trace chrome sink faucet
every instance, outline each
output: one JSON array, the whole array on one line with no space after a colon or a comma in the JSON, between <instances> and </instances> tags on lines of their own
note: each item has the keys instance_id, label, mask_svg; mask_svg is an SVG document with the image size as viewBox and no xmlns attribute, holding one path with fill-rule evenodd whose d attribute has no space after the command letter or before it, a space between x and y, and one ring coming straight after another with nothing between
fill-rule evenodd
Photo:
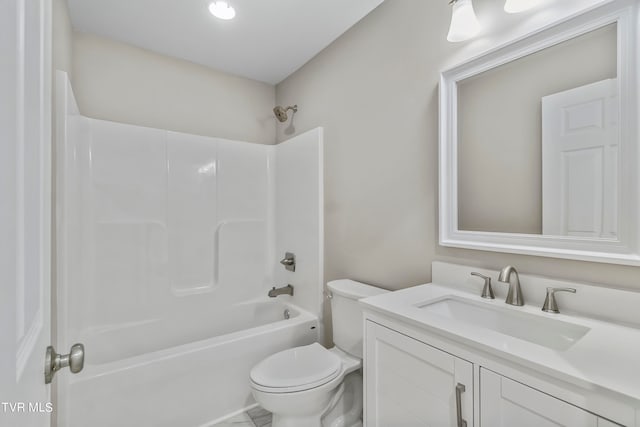
<instances>
[{"instance_id":1,"label":"chrome sink faucet","mask_svg":"<svg viewBox=\"0 0 640 427\"><path fill-rule=\"evenodd\" d=\"M289 285L279 288L273 287L270 291L269 289L268 295L270 298L274 298L278 296L278 295L282 295L285 294L293 296L294 289L292 285L288 284Z\"/></svg>"},{"instance_id":2,"label":"chrome sink faucet","mask_svg":"<svg viewBox=\"0 0 640 427\"><path fill-rule=\"evenodd\" d=\"M514 267L509 265L502 269L499 276L498 281L505 283L509 283L508 293L506 298L505 303L516 306L524 306L524 301L521 289L518 272ZM513 281L512 276L514 276Z\"/></svg>"}]
</instances>

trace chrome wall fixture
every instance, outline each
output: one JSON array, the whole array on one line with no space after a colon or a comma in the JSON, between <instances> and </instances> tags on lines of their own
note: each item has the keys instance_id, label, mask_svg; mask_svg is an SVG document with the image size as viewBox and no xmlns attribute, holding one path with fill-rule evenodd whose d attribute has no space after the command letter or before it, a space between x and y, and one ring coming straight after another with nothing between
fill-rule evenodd
<instances>
[{"instance_id":1,"label":"chrome wall fixture","mask_svg":"<svg viewBox=\"0 0 640 427\"><path fill-rule=\"evenodd\" d=\"M280 106L276 106L273 110L274 113L276 117L279 121L283 123L288 120L288 116L287 111L292 110L294 114L298 111L298 107L297 105L293 105L293 106L284 107Z\"/></svg>"},{"instance_id":2,"label":"chrome wall fixture","mask_svg":"<svg viewBox=\"0 0 640 427\"><path fill-rule=\"evenodd\" d=\"M286 252L285 254L285 258L283 258L280 262L288 271L295 272L296 262L295 258L295 254L290 252Z\"/></svg>"},{"instance_id":3,"label":"chrome wall fixture","mask_svg":"<svg viewBox=\"0 0 640 427\"><path fill-rule=\"evenodd\" d=\"M293 296L294 292L294 288L291 284L287 284L289 285L283 287L277 288L274 286L268 293L268 297L273 298L274 298L280 295L288 295Z\"/></svg>"},{"instance_id":4,"label":"chrome wall fixture","mask_svg":"<svg viewBox=\"0 0 640 427\"><path fill-rule=\"evenodd\" d=\"M452 7L452 14L451 23L447 37L447 40L451 42L459 42L468 40L474 37L481 31L482 27L476 16L473 6L472 0L449 0L449 3ZM505 12L512 14L527 11L541 4L543 0L506 0L504 7Z\"/></svg>"}]
</instances>

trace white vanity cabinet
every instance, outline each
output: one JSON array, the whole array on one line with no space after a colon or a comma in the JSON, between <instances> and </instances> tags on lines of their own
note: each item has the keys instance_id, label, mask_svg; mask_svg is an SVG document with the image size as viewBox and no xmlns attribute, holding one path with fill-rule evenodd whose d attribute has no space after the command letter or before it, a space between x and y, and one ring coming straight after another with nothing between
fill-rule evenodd
<instances>
[{"instance_id":1,"label":"white vanity cabinet","mask_svg":"<svg viewBox=\"0 0 640 427\"><path fill-rule=\"evenodd\" d=\"M456 410L460 410L467 427L534 427L557 426L588 427L640 427L640 304L640 292L605 289L591 285L521 274L527 304L516 306L506 304L507 286L494 286L495 299L481 297L484 285L472 273L495 277L495 272L462 265L434 262L432 266L433 282L359 300L363 310L364 354L364 403L365 427L459 426ZM560 301L561 314L542 312L546 291L550 288L575 288L577 293ZM459 383L466 389L460 396L460 405L456 405L456 387ZM580 313L589 308L589 317Z\"/></svg>"},{"instance_id":2,"label":"white vanity cabinet","mask_svg":"<svg viewBox=\"0 0 640 427\"><path fill-rule=\"evenodd\" d=\"M484 427L510 427L514 426L527 427L555 427L559 426L576 427L613 427L618 425L565 402L520 383L480 367L480 425Z\"/></svg>"},{"instance_id":3,"label":"white vanity cabinet","mask_svg":"<svg viewBox=\"0 0 640 427\"><path fill-rule=\"evenodd\" d=\"M458 426L458 411L468 427L473 427L473 364L414 339L373 322L368 321L366 326L365 371L365 425L369 427L401 427L421 426L444 427Z\"/></svg>"},{"instance_id":4,"label":"white vanity cabinet","mask_svg":"<svg viewBox=\"0 0 640 427\"><path fill-rule=\"evenodd\" d=\"M483 359L474 360L466 350L464 358L458 357L450 347L445 350L433 346L423 333L413 337L406 325L377 317L375 322L369 319L365 321L364 385L364 419L366 427L454 427L459 426L474 427L617 427L621 426L586 410L515 380L508 378L482 366ZM458 424L458 407L463 424Z\"/></svg>"}]
</instances>

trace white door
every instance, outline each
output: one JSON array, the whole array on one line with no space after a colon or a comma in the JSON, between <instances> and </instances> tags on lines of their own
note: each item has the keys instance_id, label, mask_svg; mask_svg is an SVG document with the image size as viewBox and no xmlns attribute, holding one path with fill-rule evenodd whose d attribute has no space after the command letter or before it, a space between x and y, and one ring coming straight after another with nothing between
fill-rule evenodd
<instances>
[{"instance_id":1,"label":"white door","mask_svg":"<svg viewBox=\"0 0 640 427\"><path fill-rule=\"evenodd\" d=\"M480 423L481 427L511 427L515 426L524 427L612 427L617 425L563 401L487 370L481 368L480 387Z\"/></svg>"},{"instance_id":2,"label":"white door","mask_svg":"<svg viewBox=\"0 0 640 427\"><path fill-rule=\"evenodd\" d=\"M49 426L52 409L49 386L45 386L43 373L45 350L50 341L51 175L51 29L50 25L51 5L49 0L0 0L0 426L35 427Z\"/></svg>"},{"instance_id":3,"label":"white door","mask_svg":"<svg viewBox=\"0 0 640 427\"><path fill-rule=\"evenodd\" d=\"M469 362L375 323L368 321L366 325L365 364L365 425L372 427L449 427L458 425L456 411L458 407L457 396L460 400L459 404L463 419L468 427L473 427L473 365Z\"/></svg>"},{"instance_id":4,"label":"white door","mask_svg":"<svg viewBox=\"0 0 640 427\"><path fill-rule=\"evenodd\" d=\"M543 235L613 238L617 236L619 148L618 119L618 92L616 79L609 79L542 98Z\"/></svg>"}]
</instances>

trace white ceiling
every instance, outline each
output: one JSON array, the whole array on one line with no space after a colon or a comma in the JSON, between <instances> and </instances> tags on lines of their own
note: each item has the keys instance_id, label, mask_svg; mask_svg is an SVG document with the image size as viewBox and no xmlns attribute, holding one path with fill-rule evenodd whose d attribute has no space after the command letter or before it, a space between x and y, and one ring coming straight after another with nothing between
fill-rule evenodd
<instances>
[{"instance_id":1,"label":"white ceiling","mask_svg":"<svg viewBox=\"0 0 640 427\"><path fill-rule=\"evenodd\" d=\"M274 84L278 83L291 74L380 4L384 0L229 0L237 13L236 18L230 21L224 21L214 17L207 11L210 0L68 0L73 25L76 30L95 34L114 39L159 53L187 60L230 73Z\"/></svg>"}]
</instances>

